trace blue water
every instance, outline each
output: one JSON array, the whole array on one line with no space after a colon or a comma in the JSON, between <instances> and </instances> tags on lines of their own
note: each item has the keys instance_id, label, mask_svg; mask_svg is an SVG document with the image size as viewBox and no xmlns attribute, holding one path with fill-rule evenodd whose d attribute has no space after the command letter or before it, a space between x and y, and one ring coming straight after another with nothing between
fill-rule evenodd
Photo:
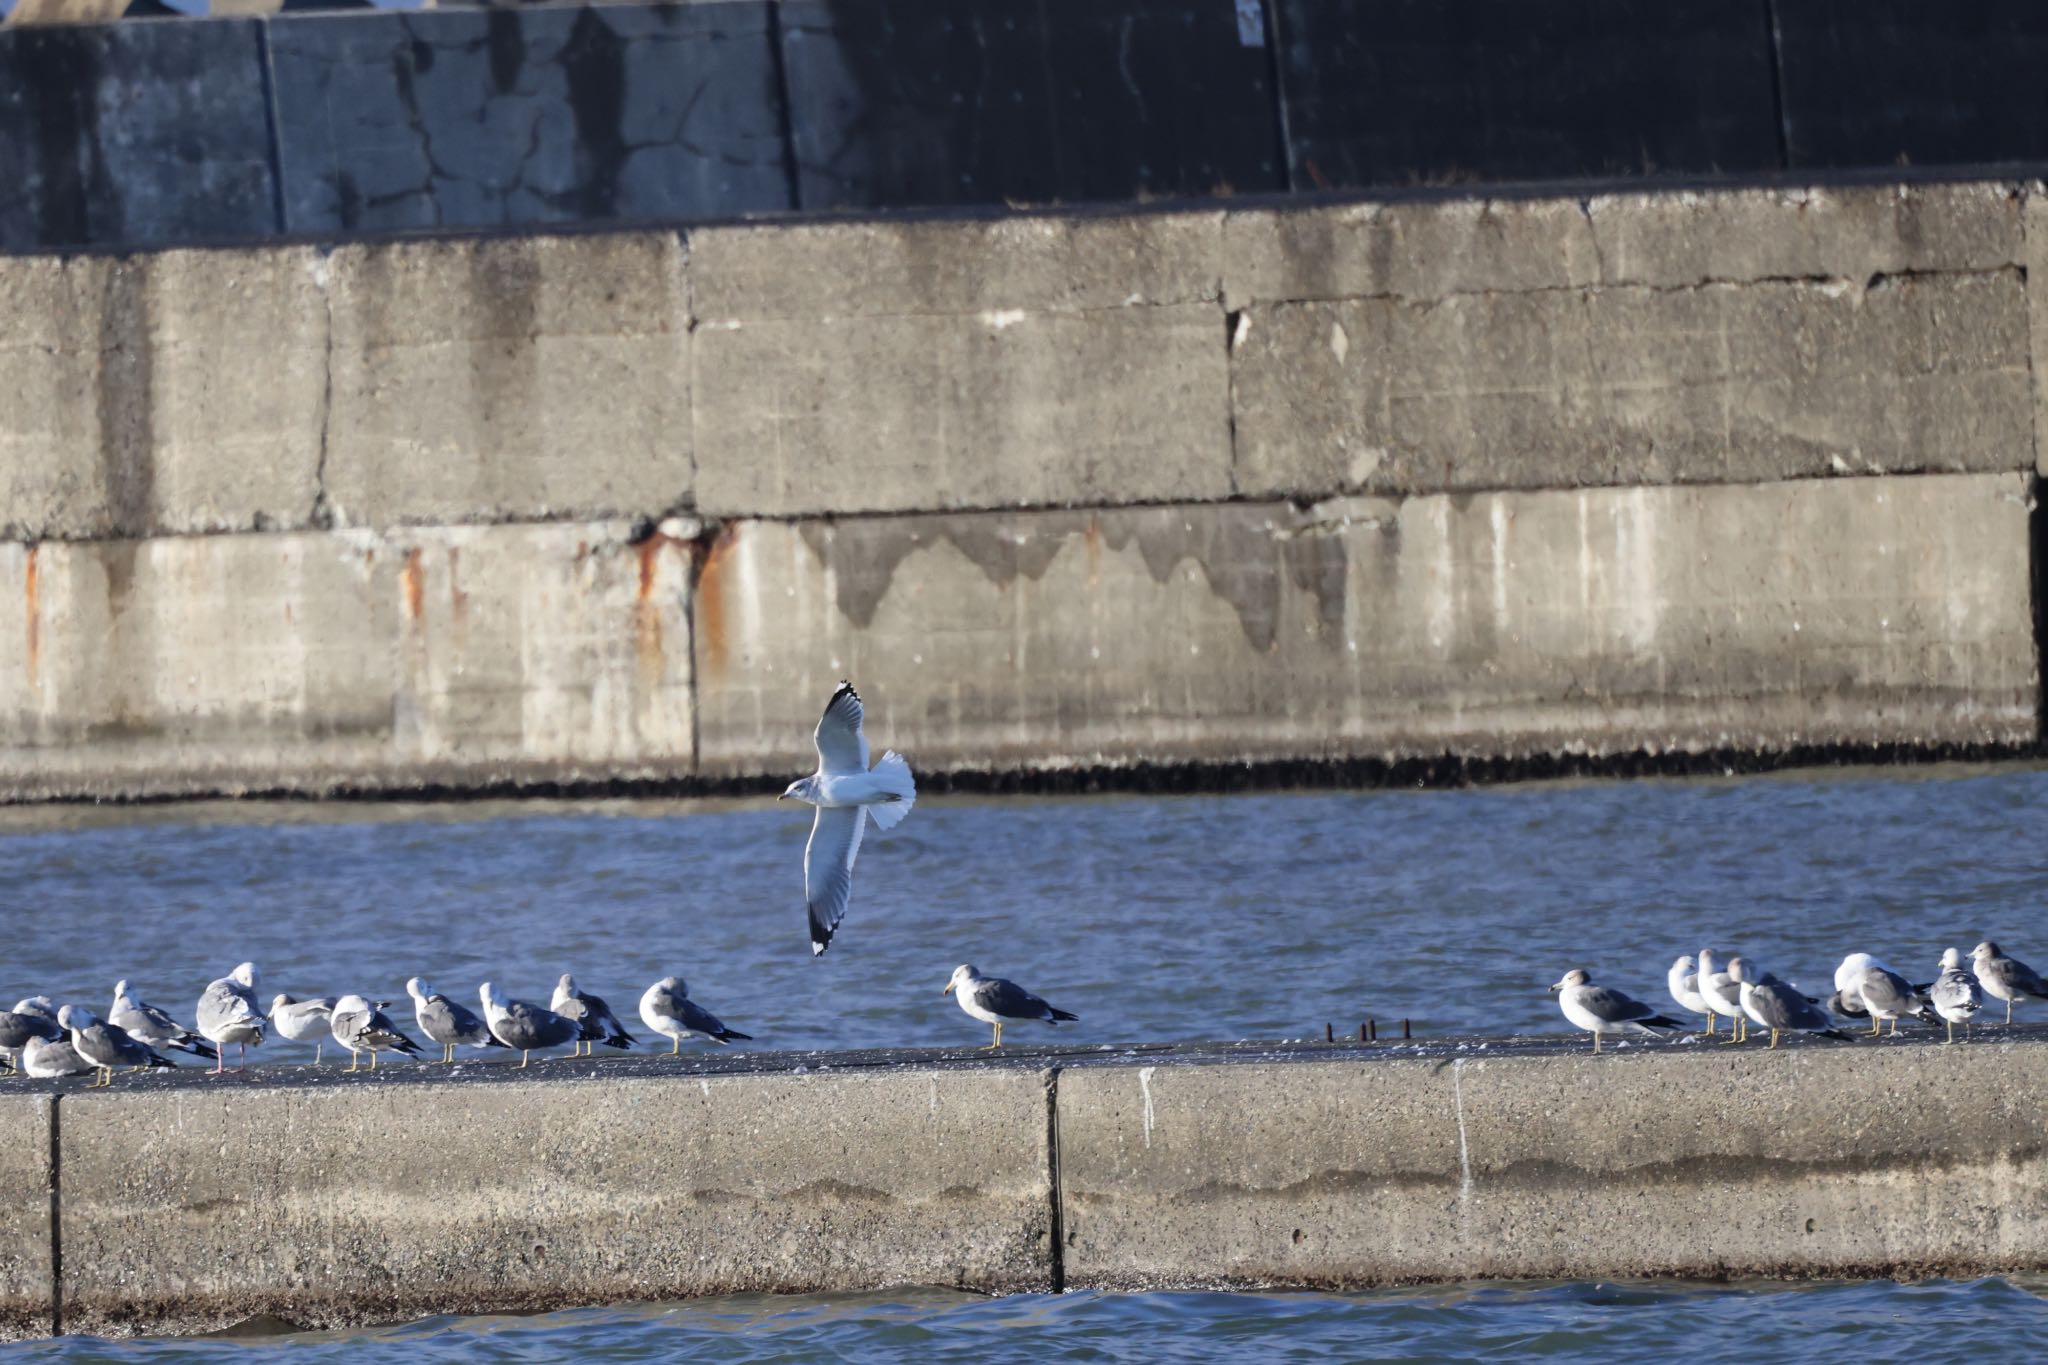
<instances>
[{"instance_id":1,"label":"blue water","mask_svg":"<svg viewBox=\"0 0 2048 1365\"><path fill-rule=\"evenodd\" d=\"M1304 1038L1372 1016L1431 1032L1566 1032L1544 987L1575 964L1651 999L1672 956L1713 945L1818 988L1845 951L1871 950L1910 970L1989 936L2040 966L2048 962L2047 772L2004 767L1800 775L1748 780L1562 784L1459 791L924 802L895 833L869 838L840 940L817 961L806 946L800 867L807 815L773 803L436 806L217 806L0 812L0 883L12 900L0 993L102 1002L121 975L157 1003L188 1013L204 982L246 957L263 968L265 989L404 998L403 980L416 972L468 999L481 979L542 1000L563 969L631 1015L641 988L670 971L763 1049L980 1043L987 1033L938 993L955 962L1014 977L1082 1017L1056 1035L1066 1041ZM1263 1359L1456 1359L1587 1352L1735 1357L1760 1332L1779 1350L1862 1358L2011 1353L2013 1339L2048 1340L2041 1280L1961 1284L1498 1286L1348 1295L1096 1294L982 1300L939 1291L601 1308L534 1317L428 1321L370 1332L202 1342L27 1345L18 1354L62 1359L235 1358L253 1352L354 1360L737 1358L800 1361L956 1358L1196 1359L1234 1348ZM271 1044L259 1062L303 1066L310 1051Z\"/></svg>"},{"instance_id":2,"label":"blue water","mask_svg":"<svg viewBox=\"0 0 2048 1365\"><path fill-rule=\"evenodd\" d=\"M1373 1359L1423 1362L1596 1356L1609 1359L1798 1360L2028 1359L2048 1333L2048 1280L1990 1279L1967 1282L1716 1285L1631 1283L1472 1285L1359 1294L1077 1293L982 1299L941 1291L786 1298L755 1296L577 1310L525 1317L439 1318L374 1330L238 1338L112 1342L73 1338L6 1349L9 1358L68 1362L212 1362L280 1358L302 1365L416 1365L483 1360L858 1362L911 1359L972 1364L1039 1359L1148 1363L1219 1360L1331 1362Z\"/></svg>"}]
</instances>

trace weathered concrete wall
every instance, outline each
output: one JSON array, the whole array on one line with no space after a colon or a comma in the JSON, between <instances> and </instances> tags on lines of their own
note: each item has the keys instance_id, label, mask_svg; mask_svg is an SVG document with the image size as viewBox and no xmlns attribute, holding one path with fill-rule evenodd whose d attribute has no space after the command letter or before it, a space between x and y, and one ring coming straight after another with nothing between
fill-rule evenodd
<instances>
[{"instance_id":1,"label":"weathered concrete wall","mask_svg":"<svg viewBox=\"0 0 2048 1365\"><path fill-rule=\"evenodd\" d=\"M0 1340L48 1334L52 1329L53 1256L51 1235L55 1206L53 1197L51 1124L56 1102L52 1096L11 1095L0 1100Z\"/></svg>"},{"instance_id":2,"label":"weathered concrete wall","mask_svg":"<svg viewBox=\"0 0 2048 1365\"><path fill-rule=\"evenodd\" d=\"M810 712L840 675L864 680L872 732L930 766L978 769L1265 758L1627 751L1880 742L2026 743L2034 733L2038 689L2028 594L2028 486L2022 475L1341 500L1298 511L1286 503L729 524L711 548L697 588L699 761L707 772L776 772L806 763Z\"/></svg>"},{"instance_id":3,"label":"weathered concrete wall","mask_svg":"<svg viewBox=\"0 0 2048 1365\"><path fill-rule=\"evenodd\" d=\"M1047 1079L1040 1071L1005 1070L943 1076L918 1072L500 1084L181 1092L174 1126L160 1094L67 1095L61 1141L64 1323L68 1332L204 1331L267 1312L308 1324L383 1321L442 1311L491 1311L744 1291L849 1289L934 1282L997 1293L1042 1287L1049 1279L1052 1227ZM261 1160L215 1160L220 1151L265 1153Z\"/></svg>"},{"instance_id":4,"label":"weathered concrete wall","mask_svg":"<svg viewBox=\"0 0 2048 1365\"><path fill-rule=\"evenodd\" d=\"M197 1332L263 1313L311 1326L752 1290L829 1291L929 1283L986 1291L1239 1285L1346 1287L1449 1279L1986 1274L2048 1268L2048 1152L2040 1129L2048 1041L1981 1035L1966 1047L1920 1039L1729 1050L1655 1046L1600 1057L1551 1039L1321 1047L1194 1045L1135 1056L1080 1049L856 1055L796 1054L549 1064L536 1074L505 1067L388 1067L375 1078L276 1068L219 1081L195 1073L124 1079L109 1092L35 1082L7 1102L6 1335L47 1332L55 1294L68 1332ZM1973 1095L1968 1123L1938 1104L1869 1105L1869 1096Z\"/></svg>"},{"instance_id":5,"label":"weathered concrete wall","mask_svg":"<svg viewBox=\"0 0 2048 1365\"><path fill-rule=\"evenodd\" d=\"M635 544L625 523L560 524L375 533L297 533L0 547L0 731L0 784L17 796L440 784L471 786L633 772L657 777L691 771L693 735L687 545L659 535Z\"/></svg>"},{"instance_id":6,"label":"weathered concrete wall","mask_svg":"<svg viewBox=\"0 0 2048 1365\"><path fill-rule=\"evenodd\" d=\"M2048 1078L2048 1050L2036 1043L1998 1047L1753 1051L1711 1057L1660 1050L1619 1058L1444 1058L1358 1065L1069 1069L1059 1076L1060 1169L1068 1283L1129 1288L1227 1283L1338 1286L1458 1278L1947 1274L1949 1265L2015 1269L2048 1263L2048 1167L2037 1097ZM1873 1114L1868 1095L1981 1094L1986 1106L1959 1126L1938 1106L1898 1103ZM1714 1121L1700 1121L1701 1095L1710 1095Z\"/></svg>"},{"instance_id":7,"label":"weathered concrete wall","mask_svg":"<svg viewBox=\"0 0 2048 1365\"><path fill-rule=\"evenodd\" d=\"M0 261L0 364L20 400L0 407L1 629L23 646L0 660L0 791L13 796L748 775L800 765L817 700L842 675L860 679L885 736L925 770L1881 744L2031 745L2040 735L2027 510L2042 452L2043 198L2036 185L1988 182L1100 214L880 221ZM486 645L415 644L392 622L394 566L416 547L428 569L468 528L500 614ZM691 544L647 540L660 567L639 575L625 542L673 515ZM578 543L595 547L590 609L556 589ZM354 563L368 546L384 579L303 566ZM418 684L422 656L452 681Z\"/></svg>"}]
</instances>

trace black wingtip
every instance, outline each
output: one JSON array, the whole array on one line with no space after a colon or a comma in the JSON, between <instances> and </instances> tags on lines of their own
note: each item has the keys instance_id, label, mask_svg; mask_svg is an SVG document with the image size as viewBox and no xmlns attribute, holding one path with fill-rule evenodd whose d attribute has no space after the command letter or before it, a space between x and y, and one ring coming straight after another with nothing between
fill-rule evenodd
<instances>
[{"instance_id":1,"label":"black wingtip","mask_svg":"<svg viewBox=\"0 0 2048 1365\"><path fill-rule=\"evenodd\" d=\"M724 1043L734 1040L753 1041L752 1036L727 1028L717 1035L717 1041Z\"/></svg>"},{"instance_id":2,"label":"black wingtip","mask_svg":"<svg viewBox=\"0 0 2048 1365\"><path fill-rule=\"evenodd\" d=\"M1050 1018L1051 1022L1068 1021L1078 1021L1078 1015L1053 1007L1048 1007L1050 1011Z\"/></svg>"},{"instance_id":3,"label":"black wingtip","mask_svg":"<svg viewBox=\"0 0 2048 1365\"><path fill-rule=\"evenodd\" d=\"M633 1047L633 1041L630 1037L618 1036L603 1038L604 1045L614 1048L624 1050Z\"/></svg>"}]
</instances>

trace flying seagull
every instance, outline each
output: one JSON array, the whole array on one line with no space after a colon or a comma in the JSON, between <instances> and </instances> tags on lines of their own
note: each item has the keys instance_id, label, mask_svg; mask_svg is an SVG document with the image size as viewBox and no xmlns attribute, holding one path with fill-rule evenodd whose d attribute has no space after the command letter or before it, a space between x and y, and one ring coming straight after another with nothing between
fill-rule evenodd
<instances>
[{"instance_id":1,"label":"flying seagull","mask_svg":"<svg viewBox=\"0 0 2048 1365\"><path fill-rule=\"evenodd\" d=\"M2034 969L2015 959L2005 956L1994 942L1984 941L1973 949L1972 962L1975 974L1985 993L2006 1003L2006 1024L2011 1024L2012 1007L2015 1002L2033 999L2048 999L2048 983Z\"/></svg>"},{"instance_id":2,"label":"flying seagull","mask_svg":"<svg viewBox=\"0 0 2048 1365\"><path fill-rule=\"evenodd\" d=\"M811 803L817 810L805 855L805 888L813 955L824 953L848 907L853 869L865 829L864 813L885 831L894 828L910 810L917 794L908 762L891 750L870 771L868 743L862 728L864 712L861 699L850 683L843 681L828 702L814 735L819 762L818 772L791 783L781 797Z\"/></svg>"},{"instance_id":3,"label":"flying seagull","mask_svg":"<svg viewBox=\"0 0 2048 1365\"><path fill-rule=\"evenodd\" d=\"M672 1038L672 1055L678 1055L681 1040L699 1035L723 1046L734 1040L751 1041L751 1036L728 1028L718 1018L689 1000L686 983L679 977L671 975L651 985L641 998L639 1012L643 1022L652 1032Z\"/></svg>"},{"instance_id":4,"label":"flying seagull","mask_svg":"<svg viewBox=\"0 0 2048 1365\"><path fill-rule=\"evenodd\" d=\"M1002 1043L1002 1032L1005 1022L1042 1021L1054 1026L1061 1021L1076 1021L1078 1016L1051 1006L1048 1002L1008 980L984 976L971 964L957 966L941 993L954 995L961 1009L972 1017L993 1025L994 1039L984 1050L998 1050Z\"/></svg>"},{"instance_id":5,"label":"flying seagull","mask_svg":"<svg viewBox=\"0 0 2048 1365\"><path fill-rule=\"evenodd\" d=\"M555 1047L572 1042L580 1031L577 1022L535 1005L500 995L492 983L486 982L480 986L480 998L490 1031L499 1041L522 1052L521 1068L528 1066L531 1051Z\"/></svg>"},{"instance_id":6,"label":"flying seagull","mask_svg":"<svg viewBox=\"0 0 2048 1365\"><path fill-rule=\"evenodd\" d=\"M1658 1030L1674 1030L1684 1027L1681 1023L1658 1014L1650 1006L1614 989L1592 984L1590 974L1585 969L1573 969L1547 990L1559 993L1560 1009L1571 1023L1594 1034L1594 1054L1599 1055L1601 1037L1606 1034L1660 1036Z\"/></svg>"},{"instance_id":7,"label":"flying seagull","mask_svg":"<svg viewBox=\"0 0 2048 1365\"><path fill-rule=\"evenodd\" d=\"M1757 972L1740 956L1728 962L1728 974L1738 984L1742 1005L1747 1016L1771 1033L1770 1049L1778 1048L1781 1034L1788 1031L1803 1031L1840 1040L1847 1040L1852 1035L1833 1027L1827 1012L1817 1002L1768 972Z\"/></svg>"},{"instance_id":8,"label":"flying seagull","mask_svg":"<svg viewBox=\"0 0 2048 1365\"><path fill-rule=\"evenodd\" d=\"M316 1045L315 1065L319 1065L324 1054L324 1043L332 1034L332 1013L338 1002L337 997L297 1000L287 994L280 993L274 996L267 1018L274 1024L280 1037L297 1042L314 1041Z\"/></svg>"},{"instance_id":9,"label":"flying seagull","mask_svg":"<svg viewBox=\"0 0 2048 1365\"><path fill-rule=\"evenodd\" d=\"M578 990L571 974L563 973L551 1000L552 1011L576 1022L579 1030L574 1055L594 1055L594 1044L601 1042L608 1046L621 1049L631 1048L636 1041L624 1028L601 997Z\"/></svg>"},{"instance_id":10,"label":"flying seagull","mask_svg":"<svg viewBox=\"0 0 2048 1365\"><path fill-rule=\"evenodd\" d=\"M407 981L407 991L414 1001L416 1021L423 1034L443 1048L443 1063L453 1063L457 1047L464 1045L486 1048L507 1046L492 1035L483 1019L443 994L435 993L423 978L415 976Z\"/></svg>"},{"instance_id":11,"label":"flying seagull","mask_svg":"<svg viewBox=\"0 0 2048 1365\"><path fill-rule=\"evenodd\" d=\"M145 1046L177 1048L208 1060L217 1060L217 1049L194 1033L180 1025L165 1011L143 1001L130 990L129 982L124 979L116 983L113 1002L107 1022L120 1029Z\"/></svg>"},{"instance_id":12,"label":"flying seagull","mask_svg":"<svg viewBox=\"0 0 2048 1365\"><path fill-rule=\"evenodd\" d=\"M220 1048L213 1074L221 1074L224 1069L224 1046L231 1042L241 1049L238 1059L245 1059L247 1045L260 1045L264 1039L265 1021L255 1003L256 969L252 963L245 962L238 965L229 975L209 983L198 1002L195 1021L201 1034Z\"/></svg>"},{"instance_id":13,"label":"flying seagull","mask_svg":"<svg viewBox=\"0 0 2048 1365\"><path fill-rule=\"evenodd\" d=\"M381 1009L360 995L350 994L339 998L334 1005L329 1019L333 1037L351 1052L350 1073L358 1070L358 1053L368 1051L373 1058L369 1070L376 1070L378 1053L383 1050L392 1050L417 1057L421 1052L419 1045L397 1028Z\"/></svg>"}]
</instances>

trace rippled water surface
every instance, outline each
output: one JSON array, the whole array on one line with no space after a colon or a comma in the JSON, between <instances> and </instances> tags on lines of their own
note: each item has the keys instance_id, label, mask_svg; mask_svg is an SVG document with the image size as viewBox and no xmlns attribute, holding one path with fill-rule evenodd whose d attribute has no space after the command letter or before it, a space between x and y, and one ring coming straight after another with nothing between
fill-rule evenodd
<instances>
[{"instance_id":1,"label":"rippled water surface","mask_svg":"<svg viewBox=\"0 0 2048 1365\"><path fill-rule=\"evenodd\" d=\"M1988 1279L1970 1282L1753 1285L1628 1284L1486 1285L1363 1294L1078 1293L982 1299L940 1291L794 1298L753 1296L569 1311L528 1317L438 1318L371 1331L129 1342L75 1339L19 1346L6 1353L21 1359L74 1362L291 1360L410 1365L473 1361L662 1360L817 1362L1069 1360L1143 1363L1236 1359L1316 1362L1508 1360L1538 1357L1700 1360L1834 1360L2014 1359L2016 1345L2048 1336L2048 1281Z\"/></svg>"},{"instance_id":2,"label":"rippled water surface","mask_svg":"<svg viewBox=\"0 0 2048 1365\"><path fill-rule=\"evenodd\" d=\"M366 993L402 1001L410 973L471 1000L481 979L542 1000L563 969L628 1015L643 986L670 971L763 1049L980 1043L987 1035L938 992L957 961L1016 977L1082 1018L1059 1033L1065 1041L1285 1038L1408 1016L1422 1032L1565 1031L1544 986L1573 964L1659 999L1669 958L1704 945L1741 952L1814 989L1852 948L1930 970L1942 948L1994 936L2037 964L2048 958L2048 772L2009 767L1711 781L1552 785L1441 792L924 802L895 833L869 837L841 938L822 960L809 956L800 894L807 814L769 801L707 805L152 808L0 814L0 885L10 929L0 991L102 1003L122 975L153 1001L187 1014L203 983L245 957L261 965L265 991ZM273 1350L305 1360L736 1359L1202 1359L1231 1348L1264 1359L1457 1358L1579 1354L1734 1358L1764 1333L1776 1351L1864 1358L2010 1354L2013 1340L2048 1341L2042 1281L1902 1286L1492 1286L1350 1295L1093 1294L984 1300L935 1291L590 1309L535 1317L439 1319L362 1333L175 1343L60 1342L16 1348L23 1357L232 1359ZM261 1061L303 1065L306 1052L271 1044Z\"/></svg>"}]
</instances>

